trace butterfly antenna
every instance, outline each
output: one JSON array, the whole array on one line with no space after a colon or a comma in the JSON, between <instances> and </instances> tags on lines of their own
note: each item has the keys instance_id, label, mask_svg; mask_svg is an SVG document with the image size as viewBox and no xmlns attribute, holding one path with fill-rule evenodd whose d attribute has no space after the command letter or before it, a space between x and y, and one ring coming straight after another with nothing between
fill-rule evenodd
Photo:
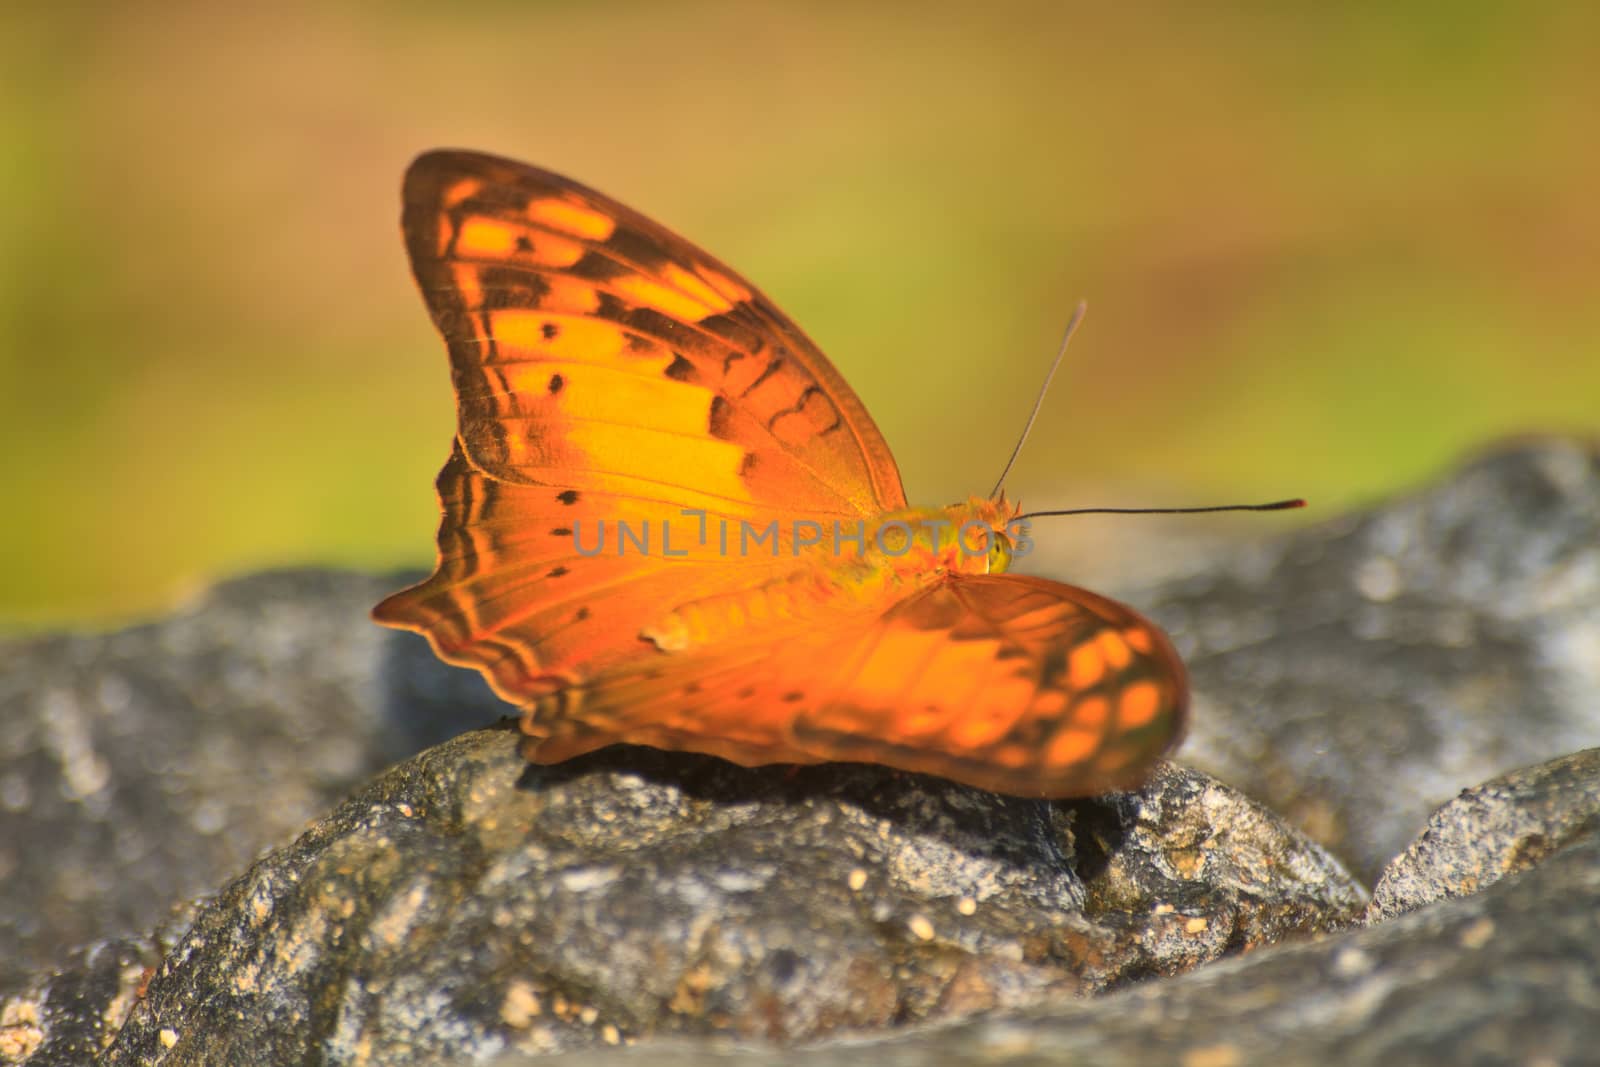
<instances>
[{"instance_id":1,"label":"butterfly antenna","mask_svg":"<svg viewBox=\"0 0 1600 1067\"><path fill-rule=\"evenodd\" d=\"M1288 510L1306 507L1305 499L1295 498L1260 504L1243 504L1195 507L1165 508L1123 508L1101 507L1076 509L1040 511L1018 516L1015 522L1034 518L1090 514L1189 514L1246 511L1256 512Z\"/></svg>"},{"instance_id":2,"label":"butterfly antenna","mask_svg":"<svg viewBox=\"0 0 1600 1067\"><path fill-rule=\"evenodd\" d=\"M1029 416L1018 440L991 494L991 499L997 499L1000 495L1009 472L1019 455L1039 414L1047 391L1064 358L1068 346L1078 326L1086 313L1086 301L1080 300L1076 306L1067 326L1059 349L1039 390Z\"/></svg>"}]
</instances>

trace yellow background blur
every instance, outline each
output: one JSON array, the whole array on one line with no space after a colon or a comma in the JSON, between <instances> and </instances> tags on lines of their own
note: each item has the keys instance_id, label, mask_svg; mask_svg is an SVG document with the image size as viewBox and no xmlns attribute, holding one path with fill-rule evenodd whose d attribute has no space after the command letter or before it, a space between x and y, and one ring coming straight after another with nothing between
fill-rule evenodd
<instances>
[{"instance_id":1,"label":"yellow background blur","mask_svg":"<svg viewBox=\"0 0 1600 1067\"><path fill-rule=\"evenodd\" d=\"M1595 5L1170 5L729 3L289 5L242 15L223 6L53 5L0 15L0 500L0 619L99 620L153 611L213 577L272 563L327 562L375 568L432 561L432 483L452 430L445 355L412 288L397 232L399 175L417 151L446 144L495 151L564 172L662 220L750 276L811 333L855 384L895 448L914 502L941 503L990 487L1076 298L1092 310L1010 489L1037 506L1312 497L1321 516L1415 483L1507 431L1600 428L1600 90Z\"/></svg>"}]
</instances>

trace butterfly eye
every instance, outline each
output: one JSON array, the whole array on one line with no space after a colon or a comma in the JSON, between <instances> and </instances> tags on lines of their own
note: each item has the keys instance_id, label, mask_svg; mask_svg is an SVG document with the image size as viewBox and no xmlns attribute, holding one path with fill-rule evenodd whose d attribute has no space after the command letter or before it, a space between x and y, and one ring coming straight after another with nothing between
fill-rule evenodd
<instances>
[{"instance_id":1,"label":"butterfly eye","mask_svg":"<svg viewBox=\"0 0 1600 1067\"><path fill-rule=\"evenodd\" d=\"M988 569L991 574L1003 573L1008 570L1012 557L1012 548L1010 540L1004 533L997 530L991 534L988 555Z\"/></svg>"}]
</instances>

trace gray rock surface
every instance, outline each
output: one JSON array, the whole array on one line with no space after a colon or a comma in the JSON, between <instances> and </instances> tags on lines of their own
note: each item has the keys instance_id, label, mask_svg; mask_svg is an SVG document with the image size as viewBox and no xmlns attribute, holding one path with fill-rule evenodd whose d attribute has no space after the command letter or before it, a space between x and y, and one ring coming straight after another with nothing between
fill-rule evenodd
<instances>
[{"instance_id":1,"label":"gray rock surface","mask_svg":"<svg viewBox=\"0 0 1600 1067\"><path fill-rule=\"evenodd\" d=\"M149 939L104 941L64 955L55 972L40 976L30 983L20 983L0 998L0 1064L26 1064L30 1067L82 1067L95 1062L115 1038L122 1023L161 958L161 948Z\"/></svg>"},{"instance_id":2,"label":"gray rock surface","mask_svg":"<svg viewBox=\"0 0 1600 1067\"><path fill-rule=\"evenodd\" d=\"M190 608L163 620L115 632L11 638L0 641L0 990L60 960L66 950L95 940L148 930L174 905L231 879L265 847L282 844L384 765L503 710L474 675L429 662L425 642L383 632L366 618L370 607L396 580L301 570L268 574L221 585ZM457 725L441 729L439 706L453 707Z\"/></svg>"},{"instance_id":3,"label":"gray rock surface","mask_svg":"<svg viewBox=\"0 0 1600 1067\"><path fill-rule=\"evenodd\" d=\"M1055 1002L1014 1014L805 1050L704 1043L660 1043L540 1058L506 1054L495 1067L635 1067L922 1067L926 1064L1019 1067L1067 1064L1121 1065L1174 1064L1190 1067L1324 1067L1331 1065L1398 1065L1569 1067L1600 1063L1595 1020L1600 1019L1600 837L1592 834L1528 872L1505 879L1477 896L1444 902L1386 923L1311 943L1274 948L1089 1001Z\"/></svg>"},{"instance_id":4,"label":"gray rock surface","mask_svg":"<svg viewBox=\"0 0 1600 1067\"><path fill-rule=\"evenodd\" d=\"M1236 793L1195 773L1168 767L1140 792L1063 805L1007 797L865 765L745 770L714 759L621 747L551 769L526 767L511 729L489 729L437 746L380 778L291 846L273 853L216 898L170 953L104 1061L247 1064L475 1061L509 1048L546 1052L674 1033L731 1032L783 1042L1022 1006L1048 996L1082 996L1155 975L1179 973L1231 950L1309 934L1353 921L1366 895L1330 857Z\"/></svg>"},{"instance_id":5,"label":"gray rock surface","mask_svg":"<svg viewBox=\"0 0 1600 1067\"><path fill-rule=\"evenodd\" d=\"M1469 895L1510 874L1532 867L1553 853L1600 833L1600 751L1599 747L1514 772L1463 792L1429 817L1424 833L1386 868L1375 889L1368 919L1378 922L1439 899Z\"/></svg>"},{"instance_id":6,"label":"gray rock surface","mask_svg":"<svg viewBox=\"0 0 1600 1067\"><path fill-rule=\"evenodd\" d=\"M1202 573L1135 596L1134 602L1167 627L1190 669L1195 694L1193 727L1179 758L1259 798L1329 847L1369 880L1418 833L1428 813L1461 789L1506 772L1600 743L1600 451L1593 442L1545 438L1514 443L1480 457L1435 486L1361 514L1213 556Z\"/></svg>"}]
</instances>

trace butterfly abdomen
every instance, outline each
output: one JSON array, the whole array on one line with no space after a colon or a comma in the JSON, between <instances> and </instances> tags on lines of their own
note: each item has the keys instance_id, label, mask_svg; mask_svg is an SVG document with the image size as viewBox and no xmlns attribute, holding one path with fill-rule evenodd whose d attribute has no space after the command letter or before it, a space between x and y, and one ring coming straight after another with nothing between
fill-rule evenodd
<instances>
[{"instance_id":1,"label":"butterfly abdomen","mask_svg":"<svg viewBox=\"0 0 1600 1067\"><path fill-rule=\"evenodd\" d=\"M834 620L850 614L853 604L868 612L878 610L886 587L903 594L935 583L954 573L986 573L1002 570L1009 559L1009 542L1003 528L1010 507L1002 501L976 499L947 508L895 512L821 538L797 556L795 571L750 586L686 601L640 634L663 652L682 652L758 635L766 627L786 627L809 619Z\"/></svg>"},{"instance_id":2,"label":"butterfly abdomen","mask_svg":"<svg viewBox=\"0 0 1600 1067\"><path fill-rule=\"evenodd\" d=\"M752 637L769 628L791 627L797 622L834 615L848 602L851 580L841 584L839 576L799 561L795 572L738 590L714 594L681 604L655 624L645 628L640 634L663 652L679 653L736 639Z\"/></svg>"}]
</instances>

